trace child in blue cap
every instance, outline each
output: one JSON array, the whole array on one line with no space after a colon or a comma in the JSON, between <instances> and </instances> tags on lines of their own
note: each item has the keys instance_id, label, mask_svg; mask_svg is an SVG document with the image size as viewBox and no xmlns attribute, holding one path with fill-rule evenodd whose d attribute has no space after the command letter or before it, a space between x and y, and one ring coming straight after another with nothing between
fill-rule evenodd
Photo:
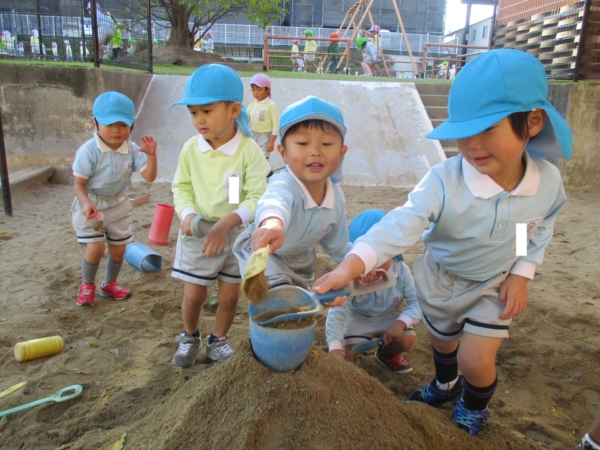
<instances>
[{"instance_id":1,"label":"child in blue cap","mask_svg":"<svg viewBox=\"0 0 600 450\"><path fill-rule=\"evenodd\" d=\"M132 241L131 221L132 207L128 197L124 192L131 183L132 172L139 172L146 181L153 182L157 175L156 141L150 136L141 136L143 147L139 147L129 139L135 118L135 105L129 98L119 92L107 92L99 96L93 104L94 130L94 137L81 146L77 151L73 165L74 187L76 197L72 206L72 222L77 234L78 242L87 246L82 264L83 279L76 300L79 306L93 306L95 299L95 278L107 241L109 252L105 279L100 286L100 295L114 300L124 300L130 296L132 292L118 284L117 279L123 261L126 245ZM99 212L103 217L103 226L93 228L87 219L95 217Z\"/></svg>"},{"instance_id":2,"label":"child in blue cap","mask_svg":"<svg viewBox=\"0 0 600 450\"><path fill-rule=\"evenodd\" d=\"M412 274L404 262L402 255L397 255L381 265L377 272L381 270L396 274L396 285L389 288L366 294L350 297L343 305L330 309L327 316L326 327L327 340L330 354L343 360L354 345L369 341L373 338L384 336L383 345L379 347L375 356L376 360L390 371L397 373L409 373L414 370L402 354L414 346L416 337L413 326L421 320L421 311L417 299ZM354 242L382 219L387 214L380 210L367 210L356 216L350 224L349 231L350 242ZM372 272L374 281L379 277ZM399 311L405 303L404 311Z\"/></svg>"},{"instance_id":3,"label":"child in blue cap","mask_svg":"<svg viewBox=\"0 0 600 450\"><path fill-rule=\"evenodd\" d=\"M286 108L281 117L279 152L287 165L284 171L271 177L268 188L258 203L255 222L240 235L234 246L234 251L239 260L241 272L245 272L247 261L253 250L269 245L271 254L264 274L270 287L289 284L307 289L313 280L317 260L315 247L319 242L323 250L336 261L341 261L349 248L345 198L339 186L331 181L330 176L335 173L347 149L343 139L346 131L342 114L338 107L314 96L310 96Z\"/></svg>"},{"instance_id":4,"label":"child in blue cap","mask_svg":"<svg viewBox=\"0 0 600 450\"><path fill-rule=\"evenodd\" d=\"M207 339L207 356L214 361L228 360L234 353L227 339L227 333L233 321L237 308L241 278L237 261L231 250L233 243L248 222L252 221L258 200L267 188L266 178L271 169L260 148L251 138L246 109L243 105L243 84L237 73L225 65L213 64L200 67L191 76L185 86L184 97L174 104L187 106L194 126L198 133L184 144L172 185L175 207L181 221L172 276L184 282L182 309L184 332L175 339L180 343L172 361L174 365L185 368L193 366L202 344L198 327L201 307L206 299L208 286L218 282L218 307L213 331Z\"/></svg>"},{"instance_id":5,"label":"child in blue cap","mask_svg":"<svg viewBox=\"0 0 600 450\"><path fill-rule=\"evenodd\" d=\"M512 318L523 313L527 305L528 284L543 259L545 249L552 237L554 222L566 199L558 168L539 157L548 156L570 158L572 147L572 134L566 122L547 99L548 88L544 68L532 55L516 50L503 49L485 52L468 63L458 74L450 91L447 121L427 135L434 139L456 139L460 156L446 160L432 168L411 193L405 205L392 211L365 235L357 240L351 252L337 268L317 281L314 291L322 293L345 285L351 280L412 246L421 235L427 249L412 265L418 299L433 350L436 376L428 385L411 393L409 399L437 406L445 402L459 400L451 419L474 436L481 431L489 417L487 406L496 388L495 359L501 344L508 336L508 329ZM462 380L457 376L459 366L464 376Z\"/></svg>"}]
</instances>

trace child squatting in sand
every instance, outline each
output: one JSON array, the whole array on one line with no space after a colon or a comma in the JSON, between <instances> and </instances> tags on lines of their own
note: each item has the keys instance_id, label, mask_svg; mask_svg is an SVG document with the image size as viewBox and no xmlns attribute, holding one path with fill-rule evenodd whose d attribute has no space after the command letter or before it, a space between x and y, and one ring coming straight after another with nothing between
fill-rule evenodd
<instances>
[{"instance_id":1,"label":"child squatting in sand","mask_svg":"<svg viewBox=\"0 0 600 450\"><path fill-rule=\"evenodd\" d=\"M428 385L411 393L409 399L435 406L458 400L451 419L474 436L482 430L490 415L487 406L497 386L495 363L500 344L509 336L508 329L512 318L523 313L527 304L529 280L534 279L536 268L542 263L545 249L552 237L554 222L566 199L559 170L540 156L571 158L572 134L566 122L547 99L548 88L544 68L536 58L522 51L503 49L486 52L470 61L457 76L450 91L448 120L427 135L434 139L456 139L460 156L446 160L431 169L411 193L406 204L392 211L355 243L349 254L337 268L317 281L314 290L320 293L346 285L352 280L412 246L421 235L426 248L425 253L412 264L418 300L433 350L435 376ZM517 242L517 228L527 231ZM459 367L465 378L457 375ZM517 245L527 248L517 251Z\"/></svg>"},{"instance_id":2,"label":"child squatting in sand","mask_svg":"<svg viewBox=\"0 0 600 450\"><path fill-rule=\"evenodd\" d=\"M157 175L156 141L150 136L140 136L144 147L140 148L129 140L135 118L135 107L133 102L126 96L117 92L106 92L96 99L93 106L94 137L80 147L77 151L73 165L75 199L72 206L72 222L77 234L78 242L87 246L82 264L83 279L76 300L79 306L93 306L95 299L95 279L99 264L105 250L105 239L108 245L109 254L104 281L100 285L100 296L114 300L123 300L131 296L131 291L119 285L117 280L123 261L126 245L132 241L132 203L124 192L131 183L132 173L138 171L146 181L153 182ZM100 228L94 229L87 219L99 213L103 214L103 221L98 221Z\"/></svg>"},{"instance_id":3,"label":"child squatting in sand","mask_svg":"<svg viewBox=\"0 0 600 450\"><path fill-rule=\"evenodd\" d=\"M184 282L182 307L183 333L175 339L180 343L172 361L174 365L184 368L192 367L202 344L198 327L201 308L207 296L207 287L218 281L218 306L213 330L207 339L207 356L214 361L228 360L234 353L227 339L227 333L233 321L237 307L241 279L238 262L230 249L244 225L253 219L257 203L267 186L266 178L270 171L270 167L258 145L252 140L245 108L241 103L243 99L243 84L236 71L224 65L214 64L202 66L193 73L185 86L184 97L174 104L188 106L193 124L198 134L184 144L172 185L175 207L181 221L172 276ZM232 186L239 186L238 191L233 191Z\"/></svg>"}]
</instances>

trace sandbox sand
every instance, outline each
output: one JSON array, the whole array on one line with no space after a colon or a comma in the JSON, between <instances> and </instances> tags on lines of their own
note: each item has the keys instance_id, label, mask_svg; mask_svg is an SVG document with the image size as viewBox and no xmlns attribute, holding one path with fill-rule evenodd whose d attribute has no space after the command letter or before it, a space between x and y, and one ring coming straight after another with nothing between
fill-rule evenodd
<instances>
[{"instance_id":1,"label":"sandbox sand","mask_svg":"<svg viewBox=\"0 0 600 450\"><path fill-rule=\"evenodd\" d=\"M46 397L69 385L82 384L84 393L72 401L42 406L12 415L0 436L0 449L109 449L126 431L125 449L355 449L405 448L410 449L572 449L589 427L600 405L600 291L598 255L600 197L598 188L568 192L569 202L557 221L553 240L535 282L531 283L528 310L513 322L510 339L500 349L497 366L499 385L490 407L492 414L487 430L474 439L450 422L451 408L439 409L405 401L408 393L430 381L434 369L423 325L417 324L418 344L405 356L416 369L411 375L394 375L379 365L370 354L359 358L357 364L337 361L326 353L323 315L318 319L316 340L305 364L295 373L275 374L254 359L248 340L247 299L242 299L230 333L235 356L226 363L210 363L202 350L194 367L183 371L169 363L176 348L174 338L182 329L180 314L182 283L170 277L179 221L173 223L168 247L151 246L163 256L163 272L144 275L125 263L119 280L134 291L132 298L121 303L98 298L93 308L78 307L75 302L83 250L76 242L69 212L73 197L71 186L41 185L14 195L14 217L0 217L0 391L26 380L28 386L0 401L0 411ZM366 208L392 209L405 201L407 192L401 189L344 186L350 219ZM169 184L138 182L129 191L131 198L148 191L151 202L134 210L134 238L145 243L156 202L172 203ZM19 364L13 356L13 345L20 341L59 334L65 339L65 350L58 355ZM203 335L210 332L215 315L205 311L199 323ZM404 254L409 265L424 250L421 242ZM319 254L319 275L335 266L327 256ZM102 259L98 282L107 261Z\"/></svg>"}]
</instances>

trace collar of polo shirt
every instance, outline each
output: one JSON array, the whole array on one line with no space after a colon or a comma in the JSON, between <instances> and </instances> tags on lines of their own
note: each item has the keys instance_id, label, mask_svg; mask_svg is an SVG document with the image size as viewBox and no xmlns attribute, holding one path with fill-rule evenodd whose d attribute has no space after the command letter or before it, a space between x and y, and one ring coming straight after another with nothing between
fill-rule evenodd
<instances>
[{"instance_id":1,"label":"collar of polo shirt","mask_svg":"<svg viewBox=\"0 0 600 450\"><path fill-rule=\"evenodd\" d=\"M476 198L487 199L494 197L505 190L499 185L489 176L480 173L471 165L463 157L461 163L463 178L469 190ZM540 176L538 167L534 160L525 151L526 169L523 178L519 184L510 194L516 196L532 196L536 194L540 181Z\"/></svg>"},{"instance_id":2,"label":"collar of polo shirt","mask_svg":"<svg viewBox=\"0 0 600 450\"><path fill-rule=\"evenodd\" d=\"M335 195L333 190L332 183L330 178L327 179L326 189L326 193L321 205L317 205L311 195L302 181L297 178L289 168L288 169L289 173L295 180L299 184L304 202L304 209L306 210L318 207L324 207L329 209L333 209L335 205Z\"/></svg>"},{"instance_id":3,"label":"collar of polo shirt","mask_svg":"<svg viewBox=\"0 0 600 450\"><path fill-rule=\"evenodd\" d=\"M122 154L128 154L128 141L124 141L121 145L117 150L113 150L105 144L97 133L95 135L96 142L99 149L102 153L110 152L115 151Z\"/></svg>"},{"instance_id":4,"label":"collar of polo shirt","mask_svg":"<svg viewBox=\"0 0 600 450\"><path fill-rule=\"evenodd\" d=\"M226 155L231 156L235 155L239 146L242 138L242 134L238 126L235 136L229 141L217 149L213 149L210 145L204 138L201 134L198 134L198 144L197 148L200 153L204 153L213 150L217 150Z\"/></svg>"}]
</instances>

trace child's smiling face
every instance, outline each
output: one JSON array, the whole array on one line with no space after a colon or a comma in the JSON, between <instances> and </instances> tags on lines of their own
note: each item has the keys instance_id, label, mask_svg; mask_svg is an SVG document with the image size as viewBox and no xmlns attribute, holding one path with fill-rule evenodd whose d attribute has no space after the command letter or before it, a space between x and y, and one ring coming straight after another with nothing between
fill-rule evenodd
<instances>
[{"instance_id":1,"label":"child's smiling face","mask_svg":"<svg viewBox=\"0 0 600 450\"><path fill-rule=\"evenodd\" d=\"M295 176L302 181L310 192L313 187L319 189L324 186L328 177L335 172L347 150L347 146L343 144L342 136L333 125L325 123L322 130L317 124L306 127L302 126L294 131L286 133L283 140L283 145L279 145L278 149L284 161Z\"/></svg>"},{"instance_id":2,"label":"child's smiling face","mask_svg":"<svg viewBox=\"0 0 600 450\"><path fill-rule=\"evenodd\" d=\"M104 125L98 124L98 134L102 140L107 146L113 150L119 149L123 142L125 142L129 137L131 133L131 127L123 122L118 122L108 125Z\"/></svg>"},{"instance_id":3,"label":"child's smiling face","mask_svg":"<svg viewBox=\"0 0 600 450\"><path fill-rule=\"evenodd\" d=\"M524 174L525 166L523 156L528 139L523 139L516 134L511 125L510 119L506 117L479 134L471 137L456 140L458 149L461 154L479 173L490 176L495 182L508 191L513 190L520 182ZM543 128L546 117L544 110L533 110L528 117L528 137L530 138L538 134Z\"/></svg>"}]
</instances>

